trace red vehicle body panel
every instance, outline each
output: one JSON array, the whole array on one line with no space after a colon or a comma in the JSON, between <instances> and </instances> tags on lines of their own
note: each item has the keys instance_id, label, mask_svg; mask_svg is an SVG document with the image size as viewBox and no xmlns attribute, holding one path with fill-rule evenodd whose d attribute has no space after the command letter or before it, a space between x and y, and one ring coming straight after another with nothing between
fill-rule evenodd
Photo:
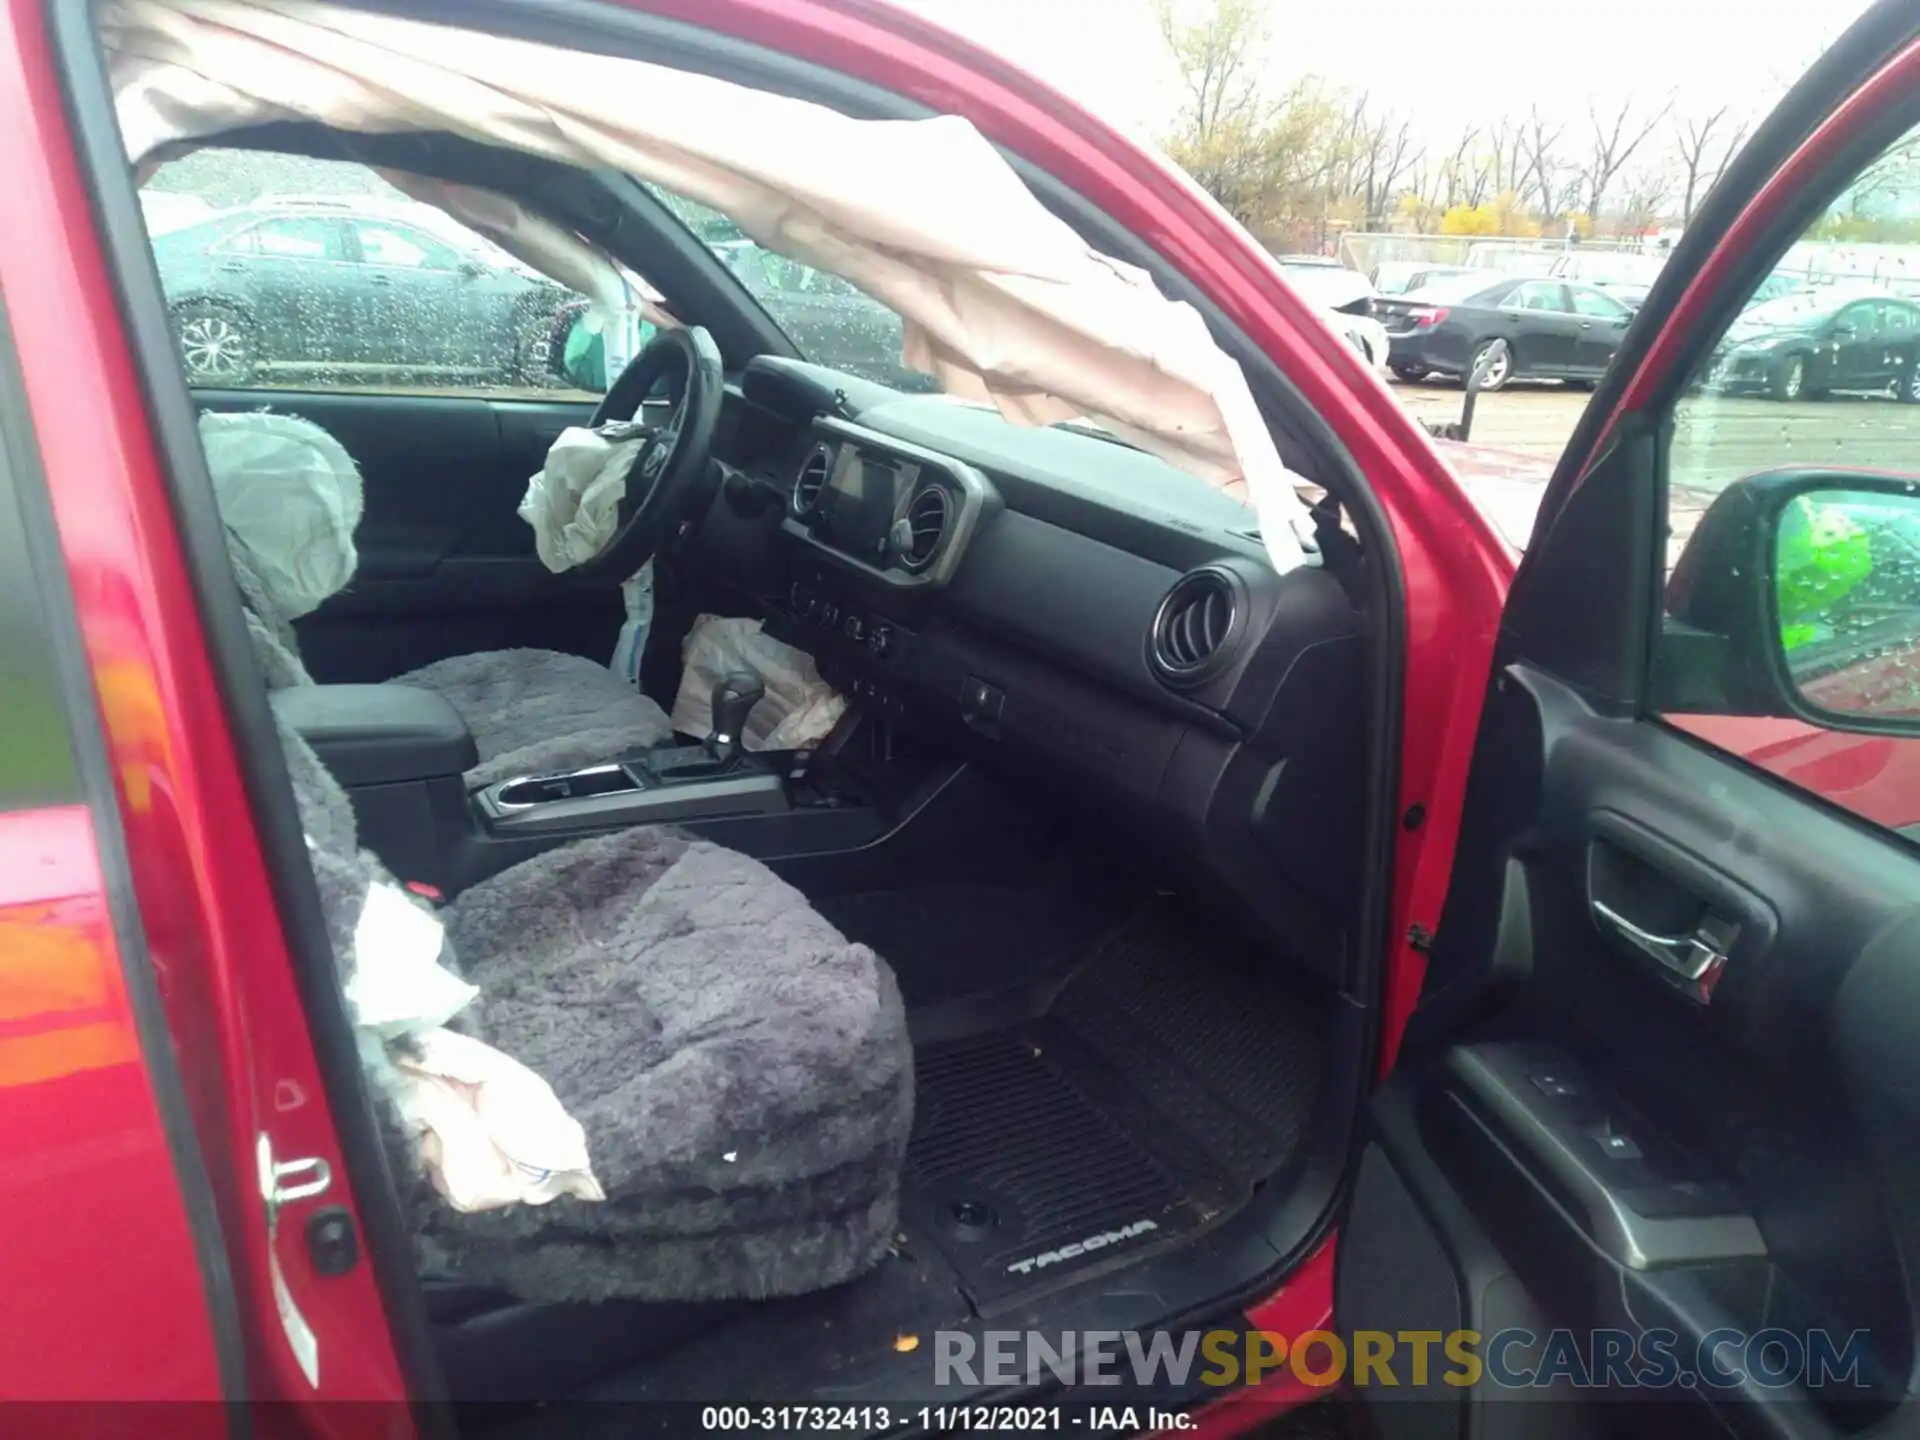
<instances>
[{"instance_id":1,"label":"red vehicle body panel","mask_svg":"<svg viewBox=\"0 0 1920 1440\"><path fill-rule=\"evenodd\" d=\"M312 1272L303 1245L279 1246L289 1291L323 1341L318 1390L308 1386L281 1334L257 1178L255 1136L267 1129L281 1155L317 1156L344 1173L165 486L56 80L42 5L13 0L0 15L0 158L10 219L0 228L0 277L94 684L139 908L221 1221L246 1333L250 1385L256 1399L404 1399L403 1385L369 1267L323 1280ZM45 1353L0 1346L0 1394L43 1393L50 1388L100 1399L152 1396L144 1365L98 1374L96 1345L78 1344ZM142 1342L159 1359L206 1342L182 1334L188 1310L163 1324L140 1312L116 1310L126 1295L162 1279L178 1261L150 1250L116 1247L118 1268L78 1270L67 1283L93 1296L95 1321L110 1330L137 1312L145 1323ZM124 1236L151 1232L178 1206L178 1183L116 1189L117 1226ZM19 1135L8 1167L56 1155L71 1141L75 1118L66 1111ZM316 1427L366 1433L366 1414L315 1408ZM26 1214L0 1216L11 1236L41 1235ZM44 1303L38 1292L12 1292L8 1308L18 1314ZM118 1273L111 1302L96 1289Z\"/></svg>"},{"instance_id":2,"label":"red vehicle body panel","mask_svg":"<svg viewBox=\"0 0 1920 1440\"><path fill-rule=\"evenodd\" d=\"M0 1043L0 1209L9 1239L0 1249L0 1388L10 1401L131 1399L218 1402L223 1393L204 1286L188 1227L189 1221L123 979L91 817L83 806L0 813Z\"/></svg>"}]
</instances>

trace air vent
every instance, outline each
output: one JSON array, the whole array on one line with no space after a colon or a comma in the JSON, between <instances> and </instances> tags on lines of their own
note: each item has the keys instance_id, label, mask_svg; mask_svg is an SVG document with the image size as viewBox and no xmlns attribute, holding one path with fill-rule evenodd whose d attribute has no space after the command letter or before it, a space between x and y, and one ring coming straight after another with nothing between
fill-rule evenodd
<instances>
[{"instance_id":1,"label":"air vent","mask_svg":"<svg viewBox=\"0 0 1920 1440\"><path fill-rule=\"evenodd\" d=\"M1185 575L1169 590L1154 617L1147 650L1152 668L1162 681L1177 688L1196 685L1215 675L1232 659L1242 626L1244 607L1243 592L1234 578L1224 570L1204 568Z\"/></svg>"},{"instance_id":2,"label":"air vent","mask_svg":"<svg viewBox=\"0 0 1920 1440\"><path fill-rule=\"evenodd\" d=\"M824 445L811 451L802 464L795 481L791 499L792 512L796 517L805 518L813 513L828 482L831 465L831 453Z\"/></svg>"},{"instance_id":3,"label":"air vent","mask_svg":"<svg viewBox=\"0 0 1920 1440\"><path fill-rule=\"evenodd\" d=\"M915 572L922 570L932 561L946 533L952 511L952 503L946 488L937 484L926 484L914 493L907 505L905 519L910 533L899 561L903 568Z\"/></svg>"}]
</instances>

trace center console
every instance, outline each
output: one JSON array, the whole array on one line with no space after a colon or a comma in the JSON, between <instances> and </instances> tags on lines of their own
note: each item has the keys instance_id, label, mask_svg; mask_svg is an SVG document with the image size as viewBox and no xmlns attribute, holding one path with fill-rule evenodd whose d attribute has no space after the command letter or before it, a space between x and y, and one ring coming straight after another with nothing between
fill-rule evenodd
<instances>
[{"instance_id":1,"label":"center console","mask_svg":"<svg viewBox=\"0 0 1920 1440\"><path fill-rule=\"evenodd\" d=\"M937 778L921 769L877 786L857 777L840 752L863 728L852 720L817 752L754 754L740 744L747 716L766 691L760 676L744 671L723 677L712 697L713 732L703 743L672 742L568 771L510 777L470 793L464 777L478 759L468 728L447 700L435 692L397 684L299 686L274 693L273 704L282 725L303 736L353 803L361 844L376 853L396 876L451 895L537 853L576 838L643 825L671 824L769 861L861 851L883 839L904 814L918 808Z\"/></svg>"}]
</instances>

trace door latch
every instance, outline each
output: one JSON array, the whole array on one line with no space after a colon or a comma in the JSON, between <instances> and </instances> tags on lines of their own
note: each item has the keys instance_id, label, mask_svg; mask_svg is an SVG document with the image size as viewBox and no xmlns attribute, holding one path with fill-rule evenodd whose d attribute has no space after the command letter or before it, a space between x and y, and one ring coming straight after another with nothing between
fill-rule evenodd
<instances>
[{"instance_id":1,"label":"door latch","mask_svg":"<svg viewBox=\"0 0 1920 1440\"><path fill-rule=\"evenodd\" d=\"M270 1236L275 1231L280 1210L292 1202L313 1198L325 1193L331 1186L331 1171L327 1160L315 1156L280 1161L274 1158L270 1137L262 1131L258 1136L256 1150L260 1190L266 1213Z\"/></svg>"},{"instance_id":2,"label":"door latch","mask_svg":"<svg viewBox=\"0 0 1920 1440\"><path fill-rule=\"evenodd\" d=\"M1740 932L1737 925L1709 914L1687 935L1664 935L1642 928L1596 898L1590 902L1597 921L1655 962L1655 973L1699 1005L1709 1004Z\"/></svg>"}]
</instances>

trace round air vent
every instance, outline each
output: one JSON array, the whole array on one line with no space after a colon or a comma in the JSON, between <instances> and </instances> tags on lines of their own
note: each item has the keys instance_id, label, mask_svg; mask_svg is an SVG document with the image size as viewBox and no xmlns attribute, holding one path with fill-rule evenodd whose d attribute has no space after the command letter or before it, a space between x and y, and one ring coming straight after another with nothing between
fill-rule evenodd
<instances>
[{"instance_id":1,"label":"round air vent","mask_svg":"<svg viewBox=\"0 0 1920 1440\"><path fill-rule=\"evenodd\" d=\"M911 497L904 512L908 533L899 563L908 571L918 572L931 563L946 533L952 514L952 500L944 486L930 483L922 486Z\"/></svg>"},{"instance_id":2,"label":"round air vent","mask_svg":"<svg viewBox=\"0 0 1920 1440\"><path fill-rule=\"evenodd\" d=\"M1192 687L1214 676L1232 660L1244 622L1245 603L1241 587L1227 571L1204 567L1182 577L1168 592L1156 612L1149 637L1148 656L1152 669L1163 682L1174 687Z\"/></svg>"},{"instance_id":3,"label":"round air vent","mask_svg":"<svg viewBox=\"0 0 1920 1440\"><path fill-rule=\"evenodd\" d=\"M828 482L831 466L831 452L824 446L819 446L810 452L800 467L792 493L791 506L793 514L799 518L805 518L813 513Z\"/></svg>"}]
</instances>

